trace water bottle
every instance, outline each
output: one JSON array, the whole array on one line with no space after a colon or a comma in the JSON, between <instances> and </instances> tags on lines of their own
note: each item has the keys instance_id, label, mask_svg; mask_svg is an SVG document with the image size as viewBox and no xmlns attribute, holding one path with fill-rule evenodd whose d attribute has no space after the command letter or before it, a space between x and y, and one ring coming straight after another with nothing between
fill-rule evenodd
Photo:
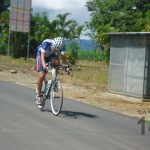
<instances>
[{"instance_id":1,"label":"water bottle","mask_svg":"<svg viewBox=\"0 0 150 150\"><path fill-rule=\"evenodd\" d=\"M48 94L49 89L51 84L51 80L50 79L46 85L44 93L45 96L49 95Z\"/></svg>"}]
</instances>

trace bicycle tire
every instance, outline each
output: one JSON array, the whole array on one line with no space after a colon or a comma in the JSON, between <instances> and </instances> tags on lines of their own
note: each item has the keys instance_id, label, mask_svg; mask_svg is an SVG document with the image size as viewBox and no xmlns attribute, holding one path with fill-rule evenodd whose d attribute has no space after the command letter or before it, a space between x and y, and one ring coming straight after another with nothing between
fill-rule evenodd
<instances>
[{"instance_id":1,"label":"bicycle tire","mask_svg":"<svg viewBox=\"0 0 150 150\"><path fill-rule=\"evenodd\" d=\"M44 83L48 81L43 80L42 89L41 94L42 92L41 103L42 104L36 106L41 110L42 110L45 105L46 98L45 100L43 93L44 95L44 91L46 83ZM35 90L37 95L38 91L38 87L36 83L36 89Z\"/></svg>"},{"instance_id":2,"label":"bicycle tire","mask_svg":"<svg viewBox=\"0 0 150 150\"><path fill-rule=\"evenodd\" d=\"M52 82L52 86L50 92L50 102L52 113L57 116L61 111L63 103L63 91L61 82L58 80L56 80L53 84ZM56 85L57 83L57 89L56 87L55 83Z\"/></svg>"}]
</instances>

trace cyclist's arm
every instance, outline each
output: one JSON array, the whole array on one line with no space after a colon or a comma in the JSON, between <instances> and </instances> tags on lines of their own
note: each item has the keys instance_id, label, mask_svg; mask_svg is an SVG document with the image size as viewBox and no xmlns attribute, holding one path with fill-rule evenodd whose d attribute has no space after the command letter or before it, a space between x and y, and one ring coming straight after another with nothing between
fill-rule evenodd
<instances>
[{"instance_id":1,"label":"cyclist's arm","mask_svg":"<svg viewBox=\"0 0 150 150\"><path fill-rule=\"evenodd\" d=\"M62 64L66 64L66 58L65 51L65 47L63 47L61 51L61 57L60 57L62 61Z\"/></svg>"},{"instance_id":2,"label":"cyclist's arm","mask_svg":"<svg viewBox=\"0 0 150 150\"><path fill-rule=\"evenodd\" d=\"M61 53L61 56L62 64L66 64L66 57L65 53ZM68 65L64 67L65 71L67 74L68 76L70 73L70 67Z\"/></svg>"},{"instance_id":3,"label":"cyclist's arm","mask_svg":"<svg viewBox=\"0 0 150 150\"><path fill-rule=\"evenodd\" d=\"M62 64L66 64L66 57L65 53L63 54L61 54L61 56Z\"/></svg>"},{"instance_id":4,"label":"cyclist's arm","mask_svg":"<svg viewBox=\"0 0 150 150\"><path fill-rule=\"evenodd\" d=\"M41 60L43 68L46 68L45 55L47 54L45 52L41 52Z\"/></svg>"}]
</instances>

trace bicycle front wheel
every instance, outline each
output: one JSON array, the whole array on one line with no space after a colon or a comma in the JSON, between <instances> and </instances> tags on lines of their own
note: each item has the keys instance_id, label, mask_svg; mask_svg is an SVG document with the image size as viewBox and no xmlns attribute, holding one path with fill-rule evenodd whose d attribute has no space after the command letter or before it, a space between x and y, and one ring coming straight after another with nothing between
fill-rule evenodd
<instances>
[{"instance_id":1,"label":"bicycle front wheel","mask_svg":"<svg viewBox=\"0 0 150 150\"><path fill-rule=\"evenodd\" d=\"M59 80L57 80L53 83L52 84L52 85L50 93L50 103L52 112L54 115L58 115L61 111L63 103L63 91L61 83Z\"/></svg>"}]
</instances>

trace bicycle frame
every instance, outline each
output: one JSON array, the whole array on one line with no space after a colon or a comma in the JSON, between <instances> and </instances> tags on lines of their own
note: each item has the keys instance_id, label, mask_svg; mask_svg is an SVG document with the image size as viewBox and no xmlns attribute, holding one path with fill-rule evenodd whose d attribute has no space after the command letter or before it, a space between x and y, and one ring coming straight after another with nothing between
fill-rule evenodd
<instances>
[{"instance_id":1,"label":"bicycle frame","mask_svg":"<svg viewBox=\"0 0 150 150\"><path fill-rule=\"evenodd\" d=\"M53 85L56 79L56 67L54 66L51 70L50 68L50 64L51 66L50 62L46 64L46 66L49 74L50 72L52 75L52 79L51 79L47 81L46 76L45 74L45 79L44 79L46 84L46 81L48 85L49 83L49 86L47 90L47 91L44 92L43 95L44 93L44 98L47 99L52 86L52 83ZM46 89L47 84L45 87ZM58 66L58 65L57 64L57 66ZM45 92L46 92L46 93L45 94Z\"/></svg>"}]
</instances>

